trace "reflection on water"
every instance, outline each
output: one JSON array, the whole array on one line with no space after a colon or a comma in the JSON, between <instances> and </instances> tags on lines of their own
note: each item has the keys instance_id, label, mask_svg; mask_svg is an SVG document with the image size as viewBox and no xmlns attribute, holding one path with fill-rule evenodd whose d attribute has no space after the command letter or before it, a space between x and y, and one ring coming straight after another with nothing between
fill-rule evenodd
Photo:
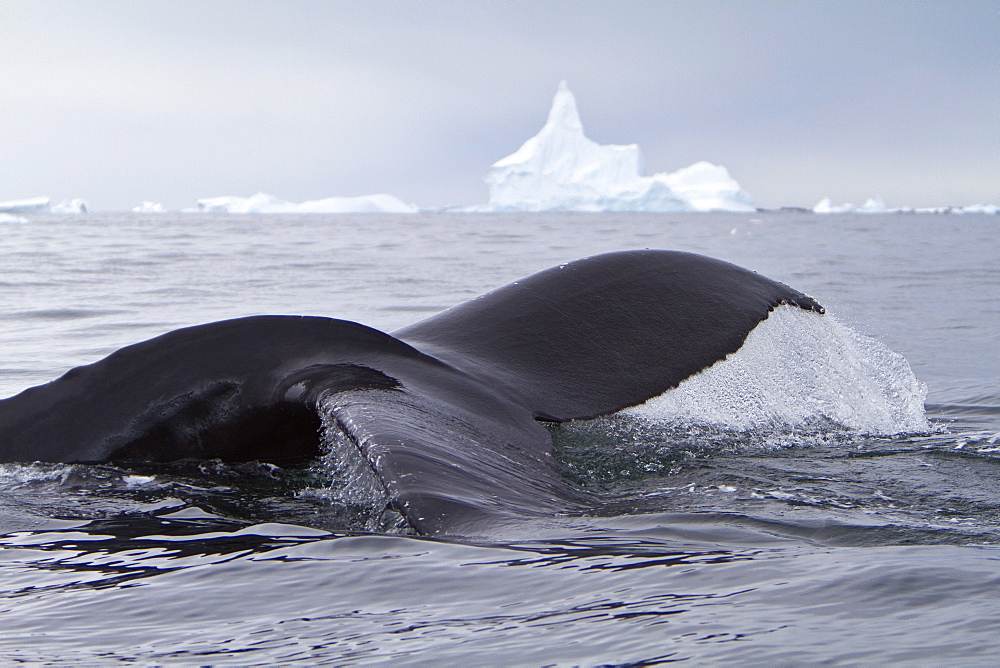
<instances>
[{"instance_id":1,"label":"reflection on water","mask_svg":"<svg viewBox=\"0 0 1000 668\"><path fill-rule=\"evenodd\" d=\"M751 650L756 660L781 663L792 647L799 658L863 656L875 662L923 660L919 653L942 645L925 634L927 627L963 637L962 658L986 658L996 633L997 548L940 547L822 548L782 539L743 548L655 535L672 531L656 524L672 517L630 517L609 536L614 521L595 535L494 545L456 543L410 537L331 534L276 523L239 528L218 519L113 518L61 531L8 534L0 551L0 606L6 620L0 650L11 660L77 663L100 649L101 661L236 663L328 662L395 663L426 655L445 662L463 659L475 663L596 663L693 658L705 661L738 660ZM861 619L865 625L864 652L845 630ZM741 530L734 526L713 536L732 540ZM918 642L892 643L899 634L915 637ZM804 625L812 630L807 639L797 629ZM760 542L766 542L766 528L759 526Z\"/></svg>"}]
</instances>

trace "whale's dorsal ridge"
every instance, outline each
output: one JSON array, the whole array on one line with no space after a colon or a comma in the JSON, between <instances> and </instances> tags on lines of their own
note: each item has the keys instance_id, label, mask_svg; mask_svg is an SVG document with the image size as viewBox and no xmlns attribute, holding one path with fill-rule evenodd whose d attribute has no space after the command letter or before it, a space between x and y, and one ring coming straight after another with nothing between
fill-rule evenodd
<instances>
[{"instance_id":1,"label":"whale's dorsal ridge","mask_svg":"<svg viewBox=\"0 0 1000 668\"><path fill-rule=\"evenodd\" d=\"M523 399L539 418L562 420L596 417L647 401L739 349L749 332L778 305L788 304L823 313L817 301L783 284L726 262L682 251L639 250L602 254L544 270L395 332L396 336L458 367L493 377Z\"/></svg>"}]
</instances>

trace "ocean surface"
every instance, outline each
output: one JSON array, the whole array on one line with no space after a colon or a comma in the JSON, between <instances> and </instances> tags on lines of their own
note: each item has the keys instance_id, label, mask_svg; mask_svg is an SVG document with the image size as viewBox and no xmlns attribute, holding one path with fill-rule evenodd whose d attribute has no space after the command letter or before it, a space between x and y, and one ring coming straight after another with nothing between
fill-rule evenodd
<instances>
[{"instance_id":1,"label":"ocean surface","mask_svg":"<svg viewBox=\"0 0 1000 668\"><path fill-rule=\"evenodd\" d=\"M382 665L650 665L669 663L988 665L1000 662L1000 217L987 215L826 215L786 211L749 214L529 214L301 215L101 214L28 216L28 222L0 224L0 397L10 396L131 344L182 326L253 314L309 314L355 320L388 332L543 268L600 252L641 248L688 250L740 264L816 297L833 318L803 323L770 317L740 351L646 411L550 427L563 475L590 503L584 510L532 520L497 534L425 539L373 507L342 465L328 457L299 468L198 461L127 469L108 465L0 464L0 661L78 665L114 663L228 665L314 663Z\"/></svg>"}]
</instances>

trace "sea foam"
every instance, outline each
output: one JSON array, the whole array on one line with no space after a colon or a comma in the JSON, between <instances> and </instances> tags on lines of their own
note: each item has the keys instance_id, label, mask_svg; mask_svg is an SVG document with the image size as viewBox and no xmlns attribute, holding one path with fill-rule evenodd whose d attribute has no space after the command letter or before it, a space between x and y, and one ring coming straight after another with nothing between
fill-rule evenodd
<instances>
[{"instance_id":1,"label":"sea foam","mask_svg":"<svg viewBox=\"0 0 1000 668\"><path fill-rule=\"evenodd\" d=\"M929 431L929 425L924 412L925 385L918 381L905 358L876 340L860 334L829 315L822 315L790 306L778 307L750 333L741 349L685 381L677 387L623 413L653 421L713 425L742 430L789 427L826 422L871 435L884 435Z\"/></svg>"}]
</instances>

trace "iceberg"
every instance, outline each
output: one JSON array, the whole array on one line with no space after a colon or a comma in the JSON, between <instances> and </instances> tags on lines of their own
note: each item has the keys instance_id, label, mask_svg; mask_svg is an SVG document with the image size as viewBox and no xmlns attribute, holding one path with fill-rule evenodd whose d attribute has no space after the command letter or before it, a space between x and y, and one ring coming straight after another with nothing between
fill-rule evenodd
<instances>
[{"instance_id":1,"label":"iceberg","mask_svg":"<svg viewBox=\"0 0 1000 668\"><path fill-rule=\"evenodd\" d=\"M847 213L854 211L855 207L852 203L848 203L841 205L834 205L830 197L825 197L812 208L813 213L822 214Z\"/></svg>"},{"instance_id":2,"label":"iceberg","mask_svg":"<svg viewBox=\"0 0 1000 668\"><path fill-rule=\"evenodd\" d=\"M265 193L258 193L250 197L225 196L204 198L197 200L197 207L194 211L206 213L414 213L418 211L416 207L388 194L378 194L354 197L334 197L297 203L289 202Z\"/></svg>"},{"instance_id":3,"label":"iceberg","mask_svg":"<svg viewBox=\"0 0 1000 668\"><path fill-rule=\"evenodd\" d=\"M856 210L861 213L881 213L894 212L895 210L888 209L884 201L881 197L877 197L873 198L869 198Z\"/></svg>"},{"instance_id":4,"label":"iceberg","mask_svg":"<svg viewBox=\"0 0 1000 668\"><path fill-rule=\"evenodd\" d=\"M812 212L817 213L900 213L912 210L908 208L888 208L881 197L867 198L861 206L856 206L851 203L847 203L840 205L834 205L829 197L823 199L813 207Z\"/></svg>"},{"instance_id":5,"label":"iceberg","mask_svg":"<svg viewBox=\"0 0 1000 668\"><path fill-rule=\"evenodd\" d=\"M166 212L165 207L160 203L149 201L142 201L140 204L132 208L132 212L145 213L161 213Z\"/></svg>"},{"instance_id":6,"label":"iceberg","mask_svg":"<svg viewBox=\"0 0 1000 668\"><path fill-rule=\"evenodd\" d=\"M282 213L291 212L293 204L265 193L258 193L250 197L228 196L220 196L197 199L197 207L194 211L209 213Z\"/></svg>"},{"instance_id":7,"label":"iceberg","mask_svg":"<svg viewBox=\"0 0 1000 668\"><path fill-rule=\"evenodd\" d=\"M353 197L331 197L318 200L306 201L296 205L296 212L301 213L415 213L419 210L416 206L404 202L395 196L385 193Z\"/></svg>"},{"instance_id":8,"label":"iceberg","mask_svg":"<svg viewBox=\"0 0 1000 668\"><path fill-rule=\"evenodd\" d=\"M906 208L898 209L891 209L887 207L884 201L881 197L868 198L862 205L857 207L851 203L847 203L840 205L834 205L830 197L825 197L812 208L812 213L823 214L852 213L897 213L911 210Z\"/></svg>"},{"instance_id":9,"label":"iceberg","mask_svg":"<svg viewBox=\"0 0 1000 668\"><path fill-rule=\"evenodd\" d=\"M81 199L72 199L68 200L65 200L56 205L52 206L50 210L53 213L70 213L72 214L87 213L88 209L87 203Z\"/></svg>"},{"instance_id":10,"label":"iceberg","mask_svg":"<svg viewBox=\"0 0 1000 668\"><path fill-rule=\"evenodd\" d=\"M47 211L49 206L50 201L49 197L40 196L38 197L0 202L0 213L16 214L21 213L42 213Z\"/></svg>"},{"instance_id":11,"label":"iceberg","mask_svg":"<svg viewBox=\"0 0 1000 668\"><path fill-rule=\"evenodd\" d=\"M724 167L701 161L675 172L642 176L642 158L638 145L601 145L586 137L577 111L575 98L564 81L559 84L547 121L539 133L527 140L516 152L492 164L485 179L490 189L489 204L466 209L474 211L636 211L659 212L690 211L757 211L754 202Z\"/></svg>"}]
</instances>

